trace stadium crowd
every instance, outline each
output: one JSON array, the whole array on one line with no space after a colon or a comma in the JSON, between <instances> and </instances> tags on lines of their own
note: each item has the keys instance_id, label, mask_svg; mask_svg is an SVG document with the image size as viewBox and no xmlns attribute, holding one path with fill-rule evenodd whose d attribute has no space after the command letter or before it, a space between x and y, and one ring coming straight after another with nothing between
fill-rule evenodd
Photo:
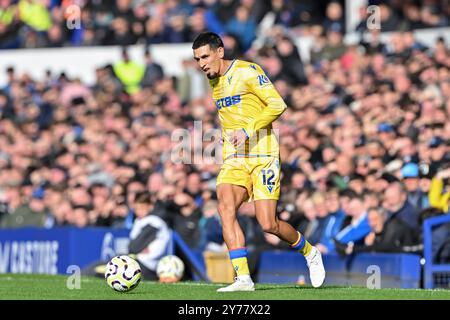
<instances>
[{"instance_id":1,"label":"stadium crowd","mask_svg":"<svg viewBox=\"0 0 450 320\"><path fill-rule=\"evenodd\" d=\"M237 41L225 41L227 55L259 63L287 103L288 109L275 124L280 136L280 149L283 173L278 216L297 228L324 253L337 252L344 254L365 251L399 252L404 251L420 251L422 221L428 217L449 213L450 188L450 57L448 45L441 38L430 48L416 41L412 32L395 32L386 43L378 41L375 34L371 41L349 46L344 45L341 32L332 27L328 30L319 26L311 55L311 63L303 63L288 30L282 26L271 28L263 38L263 45L244 51ZM211 98L206 78L196 68L195 61L185 61L183 75L177 78L165 75L164 69L153 60L149 51L145 52L146 66L130 61L125 48L122 60L97 69L95 85L89 86L64 74L47 73L43 79L32 79L28 74L18 74L13 67L7 68L8 83L0 92L0 226L4 228L31 225L49 228L60 226L103 226L131 228L135 217L133 209L136 194L148 191L152 199L152 214L160 216L193 248L220 250L223 244L215 190L215 179L221 164L200 163L186 164L173 161L173 149L177 144L172 135L177 129L194 131L194 120L202 121L203 131L218 127L215 105ZM251 202L240 208L239 218L247 238L249 253L271 248L289 248L277 238L263 233L257 223ZM225 32L224 40L234 38ZM240 1L245 6L253 1ZM166 5L179 3L167 0ZM217 1L224 5L232 1Z\"/></svg>"},{"instance_id":2,"label":"stadium crowd","mask_svg":"<svg viewBox=\"0 0 450 320\"><path fill-rule=\"evenodd\" d=\"M343 5L345 1L311 0L296 1L292 0L168 0L164 1L142 0L119 0L115 1L99 0L92 1L82 0L1 0L0 5L0 49L98 45L121 45L189 42L200 32L207 30L222 34L226 32L239 39L243 51L247 50L253 40L257 37L259 24L265 24L271 21L288 28L299 35L305 35L313 32L318 25L323 25L327 31L332 29L342 33L348 31L366 31L366 20L371 18L366 6L361 7L360 12L361 23L353 30L346 30ZM366 5L379 5L380 11L381 26L384 31L403 31L424 28L432 28L449 26L450 10L446 2L437 0L399 1L393 0L389 1L369 0Z\"/></svg>"}]
</instances>

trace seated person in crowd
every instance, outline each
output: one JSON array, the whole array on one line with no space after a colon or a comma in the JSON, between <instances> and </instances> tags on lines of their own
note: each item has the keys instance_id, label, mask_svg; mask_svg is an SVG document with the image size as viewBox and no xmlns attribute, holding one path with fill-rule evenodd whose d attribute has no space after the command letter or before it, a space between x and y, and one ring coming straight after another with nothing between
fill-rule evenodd
<instances>
[{"instance_id":1,"label":"seated person in crowd","mask_svg":"<svg viewBox=\"0 0 450 320\"><path fill-rule=\"evenodd\" d=\"M387 211L380 207L373 207L368 210L368 220L371 230L369 234L364 239L364 244L336 244L336 250L342 254L348 254L360 252L402 252L407 251L405 247L413 244L413 239L411 229L399 219L393 217L389 217Z\"/></svg>"},{"instance_id":2,"label":"seated person in crowd","mask_svg":"<svg viewBox=\"0 0 450 320\"><path fill-rule=\"evenodd\" d=\"M362 194L358 194L355 192L349 192L347 196L351 199L348 205L348 210L347 214L352 217L351 218L350 224L341 229L335 238L336 246L339 242L340 244L359 243L363 243L365 237L369 234L371 230L370 226L368 222L367 212L367 208L365 206L364 198Z\"/></svg>"},{"instance_id":3,"label":"seated person in crowd","mask_svg":"<svg viewBox=\"0 0 450 320\"><path fill-rule=\"evenodd\" d=\"M129 250L128 255L139 262L142 272L143 279L148 281L159 280L156 271L157 263L167 252L168 245L171 239L171 235L170 230L165 222L159 217L153 214L152 211L154 206L149 193L144 191L137 194L134 203L134 210L136 217L132 228L130 234ZM83 270L83 274L104 277L107 261L100 261L90 265Z\"/></svg>"}]
</instances>

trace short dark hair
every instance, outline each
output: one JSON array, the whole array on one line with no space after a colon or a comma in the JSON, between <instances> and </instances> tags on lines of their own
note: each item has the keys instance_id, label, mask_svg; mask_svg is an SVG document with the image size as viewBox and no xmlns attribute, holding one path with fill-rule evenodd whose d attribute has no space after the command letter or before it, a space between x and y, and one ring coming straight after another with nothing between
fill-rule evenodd
<instances>
[{"instance_id":1,"label":"short dark hair","mask_svg":"<svg viewBox=\"0 0 450 320\"><path fill-rule=\"evenodd\" d=\"M218 34L211 32L203 32L198 35L195 39L192 46L192 49L198 49L198 48L206 45L210 45L211 49L216 50L220 47L224 47L223 41L222 40Z\"/></svg>"},{"instance_id":2,"label":"short dark hair","mask_svg":"<svg viewBox=\"0 0 450 320\"><path fill-rule=\"evenodd\" d=\"M135 199L135 203L140 203L151 204L152 202L151 196L148 192L144 191L137 193Z\"/></svg>"}]
</instances>

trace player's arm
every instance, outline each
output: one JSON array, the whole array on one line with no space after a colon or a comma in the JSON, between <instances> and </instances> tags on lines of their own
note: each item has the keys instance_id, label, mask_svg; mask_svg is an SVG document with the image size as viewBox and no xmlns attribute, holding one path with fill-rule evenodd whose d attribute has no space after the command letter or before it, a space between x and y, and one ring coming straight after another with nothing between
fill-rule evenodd
<instances>
[{"instance_id":1,"label":"player's arm","mask_svg":"<svg viewBox=\"0 0 450 320\"><path fill-rule=\"evenodd\" d=\"M256 131L269 125L273 122L285 111L287 107L281 96L279 94L264 72L259 66L255 66L255 68L249 67L249 69L246 73L246 84L249 91L259 97L260 100L264 102L264 110L256 117L244 128L243 128L248 138L252 137Z\"/></svg>"}]
</instances>

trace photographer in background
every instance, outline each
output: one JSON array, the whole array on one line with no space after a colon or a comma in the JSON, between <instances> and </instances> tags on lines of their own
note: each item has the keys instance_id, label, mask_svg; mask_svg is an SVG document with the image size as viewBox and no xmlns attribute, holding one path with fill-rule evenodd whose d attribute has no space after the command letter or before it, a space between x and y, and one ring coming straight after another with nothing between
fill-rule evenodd
<instances>
[{"instance_id":1,"label":"photographer in background","mask_svg":"<svg viewBox=\"0 0 450 320\"><path fill-rule=\"evenodd\" d=\"M129 251L128 254L133 259L137 260L140 265L143 279L149 281L158 280L158 276L156 272L157 265L159 261L165 254L171 238L170 230L164 220L152 213L154 207L151 196L148 192L138 192L134 201L133 207L136 217L130 233ZM107 261L100 261L90 265L83 270L83 274L101 277L104 277Z\"/></svg>"},{"instance_id":2,"label":"photographer in background","mask_svg":"<svg viewBox=\"0 0 450 320\"><path fill-rule=\"evenodd\" d=\"M159 217L152 214L153 206L150 194L146 192L137 193L134 205L136 219L130 233L129 254L135 255L136 259L140 264L144 280L157 280L156 268L159 259L163 257L167 250L171 237L170 231L166 223Z\"/></svg>"}]
</instances>

